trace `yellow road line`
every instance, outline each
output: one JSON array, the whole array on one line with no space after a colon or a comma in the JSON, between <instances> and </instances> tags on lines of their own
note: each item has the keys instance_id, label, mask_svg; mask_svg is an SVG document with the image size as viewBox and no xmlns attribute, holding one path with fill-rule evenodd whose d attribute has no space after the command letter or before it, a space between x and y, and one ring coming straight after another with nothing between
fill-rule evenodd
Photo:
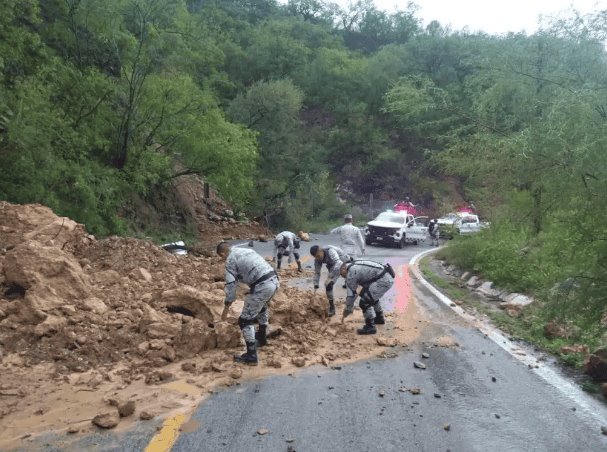
<instances>
[{"instance_id":1,"label":"yellow road line","mask_svg":"<svg viewBox=\"0 0 607 452\"><path fill-rule=\"evenodd\" d=\"M161 430L152 438L145 450L145 452L169 452L177 439L178 438L181 426L187 418L187 416L183 414L179 414L171 418L166 419Z\"/></svg>"}]
</instances>

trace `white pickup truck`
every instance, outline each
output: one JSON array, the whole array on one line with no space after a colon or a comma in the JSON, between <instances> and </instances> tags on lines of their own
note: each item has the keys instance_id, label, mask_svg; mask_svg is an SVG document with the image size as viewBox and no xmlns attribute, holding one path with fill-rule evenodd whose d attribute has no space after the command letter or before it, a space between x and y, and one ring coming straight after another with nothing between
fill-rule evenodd
<instances>
[{"instance_id":1,"label":"white pickup truck","mask_svg":"<svg viewBox=\"0 0 607 452\"><path fill-rule=\"evenodd\" d=\"M377 218L367 224L364 230L366 244L371 245L374 243L379 243L391 245L395 245L399 248L403 248L406 243L415 244L428 238L427 226L428 222L428 217L415 217L405 211L394 212L392 211L387 211L379 214Z\"/></svg>"},{"instance_id":2,"label":"white pickup truck","mask_svg":"<svg viewBox=\"0 0 607 452\"><path fill-rule=\"evenodd\" d=\"M441 237L452 237L457 234L466 235L476 233L484 228L488 227L489 223L481 222L478 215L467 212L459 212L457 213L451 213L438 219L439 229Z\"/></svg>"}]
</instances>

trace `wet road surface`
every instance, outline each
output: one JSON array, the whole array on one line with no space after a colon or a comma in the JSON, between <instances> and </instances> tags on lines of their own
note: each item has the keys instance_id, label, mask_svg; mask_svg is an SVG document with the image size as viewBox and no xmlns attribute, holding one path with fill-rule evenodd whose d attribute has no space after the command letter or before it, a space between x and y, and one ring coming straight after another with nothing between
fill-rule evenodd
<instances>
[{"instance_id":1,"label":"wet road surface","mask_svg":"<svg viewBox=\"0 0 607 452\"><path fill-rule=\"evenodd\" d=\"M378 359L342 366L340 370L317 367L289 376L278 376L245 383L239 388L217 392L201 405L192 418L198 427L194 432L181 433L172 451L208 450L221 451L287 451L289 446L298 451L544 451L590 451L607 450L607 438L600 433L600 426L579 412L574 401L568 399L476 329L466 325L426 290L414 284L413 295L419 304L432 314L433 326L423 332L417 344L392 349L398 356L391 359ZM400 250L368 246L368 258L404 265L413 255L429 247L419 245ZM432 346L432 340L438 336L452 336L461 346L450 348ZM398 390L402 387L418 387L422 390L420 396ZM427 366L426 370L414 369L413 361L423 361ZM335 243L333 238L321 236L318 243ZM256 434L259 429L268 429L267 435ZM422 352L427 352L431 358L421 359ZM263 255L264 248L256 246Z\"/></svg>"}]
</instances>

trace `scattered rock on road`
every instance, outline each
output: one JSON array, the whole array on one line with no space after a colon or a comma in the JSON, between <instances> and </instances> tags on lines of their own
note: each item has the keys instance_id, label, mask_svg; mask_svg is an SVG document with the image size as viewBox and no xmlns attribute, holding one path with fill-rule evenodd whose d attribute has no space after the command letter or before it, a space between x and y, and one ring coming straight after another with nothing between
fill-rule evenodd
<instances>
[{"instance_id":1,"label":"scattered rock on road","mask_svg":"<svg viewBox=\"0 0 607 452\"><path fill-rule=\"evenodd\" d=\"M450 431L451 428L450 423L449 425L448 423L444 425L443 428L446 431Z\"/></svg>"},{"instance_id":2,"label":"scattered rock on road","mask_svg":"<svg viewBox=\"0 0 607 452\"><path fill-rule=\"evenodd\" d=\"M601 428L601 432L603 435L607 435L607 426L602 426Z\"/></svg>"},{"instance_id":3,"label":"scattered rock on road","mask_svg":"<svg viewBox=\"0 0 607 452\"><path fill-rule=\"evenodd\" d=\"M92 419L92 423L97 426L104 429L111 429L117 426L119 422L120 418L119 414L117 410L114 411L100 414L96 416Z\"/></svg>"},{"instance_id":4,"label":"scattered rock on road","mask_svg":"<svg viewBox=\"0 0 607 452\"><path fill-rule=\"evenodd\" d=\"M230 375L231 378L235 380L239 379L242 377L243 373L242 369L238 368L234 368L236 369L231 370Z\"/></svg>"},{"instance_id":5,"label":"scattered rock on road","mask_svg":"<svg viewBox=\"0 0 607 452\"><path fill-rule=\"evenodd\" d=\"M304 357L295 357L290 361L297 367L301 367L305 366L306 360Z\"/></svg>"},{"instance_id":6,"label":"scattered rock on road","mask_svg":"<svg viewBox=\"0 0 607 452\"><path fill-rule=\"evenodd\" d=\"M152 413L144 410L140 413L139 418L142 420L150 420L154 418L156 416Z\"/></svg>"},{"instance_id":7,"label":"scattered rock on road","mask_svg":"<svg viewBox=\"0 0 607 452\"><path fill-rule=\"evenodd\" d=\"M257 434L262 436L267 434L268 432L269 434L269 430L265 428L261 428L257 430Z\"/></svg>"},{"instance_id":8,"label":"scattered rock on road","mask_svg":"<svg viewBox=\"0 0 607 452\"><path fill-rule=\"evenodd\" d=\"M422 358L426 359L430 358L430 355L426 352L422 353Z\"/></svg>"},{"instance_id":9,"label":"scattered rock on road","mask_svg":"<svg viewBox=\"0 0 607 452\"><path fill-rule=\"evenodd\" d=\"M132 415L135 411L135 402L131 400L118 406L118 412L120 417L127 417Z\"/></svg>"},{"instance_id":10,"label":"scattered rock on road","mask_svg":"<svg viewBox=\"0 0 607 452\"><path fill-rule=\"evenodd\" d=\"M416 368L423 369L421 370L426 369L426 365L420 362L417 362L417 361L413 363L414 367Z\"/></svg>"}]
</instances>

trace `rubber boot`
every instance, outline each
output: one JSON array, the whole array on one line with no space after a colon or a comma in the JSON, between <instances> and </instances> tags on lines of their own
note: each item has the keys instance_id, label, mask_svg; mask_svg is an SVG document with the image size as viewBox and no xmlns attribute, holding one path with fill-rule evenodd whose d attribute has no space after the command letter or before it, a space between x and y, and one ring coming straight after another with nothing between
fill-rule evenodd
<instances>
[{"instance_id":1,"label":"rubber boot","mask_svg":"<svg viewBox=\"0 0 607 452\"><path fill-rule=\"evenodd\" d=\"M258 361L255 342L248 343L247 341L246 345L247 349L246 353L239 356L234 356L234 361L237 362L249 365L257 365Z\"/></svg>"},{"instance_id":2,"label":"rubber boot","mask_svg":"<svg viewBox=\"0 0 607 452\"><path fill-rule=\"evenodd\" d=\"M302 266L301 261L298 260L297 262L296 260L298 272L303 272L303 270Z\"/></svg>"},{"instance_id":3,"label":"rubber boot","mask_svg":"<svg viewBox=\"0 0 607 452\"><path fill-rule=\"evenodd\" d=\"M328 316L334 316L336 312L335 311L335 306L334 301L335 300L329 299L329 303Z\"/></svg>"},{"instance_id":4,"label":"rubber boot","mask_svg":"<svg viewBox=\"0 0 607 452\"><path fill-rule=\"evenodd\" d=\"M374 320L374 324L377 325L383 325L385 324L385 320L384 313L382 312L376 312L376 316Z\"/></svg>"},{"instance_id":5,"label":"rubber boot","mask_svg":"<svg viewBox=\"0 0 607 452\"><path fill-rule=\"evenodd\" d=\"M374 324L374 320L372 319L365 319L365 325L361 328L357 330L357 334L361 335L365 335L376 334L377 331Z\"/></svg>"},{"instance_id":6,"label":"rubber boot","mask_svg":"<svg viewBox=\"0 0 607 452\"><path fill-rule=\"evenodd\" d=\"M267 325L261 325L260 324L259 329L255 334L256 342L257 347L262 347L268 345L267 338Z\"/></svg>"},{"instance_id":7,"label":"rubber boot","mask_svg":"<svg viewBox=\"0 0 607 452\"><path fill-rule=\"evenodd\" d=\"M279 270L281 269L282 257L277 260L276 269Z\"/></svg>"}]
</instances>

